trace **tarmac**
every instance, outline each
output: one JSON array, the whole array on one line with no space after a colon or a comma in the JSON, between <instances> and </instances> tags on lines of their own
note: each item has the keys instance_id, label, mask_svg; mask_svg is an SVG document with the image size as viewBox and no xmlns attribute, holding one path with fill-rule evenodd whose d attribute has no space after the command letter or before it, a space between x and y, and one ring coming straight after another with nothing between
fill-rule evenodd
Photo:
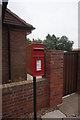
<instances>
[{"instance_id":1,"label":"tarmac","mask_svg":"<svg viewBox=\"0 0 80 120\"><path fill-rule=\"evenodd\" d=\"M61 104L57 106L58 108L58 109L51 112L49 112L42 116L42 120L46 120L47 117L47 120L51 118L55 119L56 120L66 120L66 118L73 118L70 120L74 119L76 120L80 120L80 118L78 114L79 109L78 106L79 108L79 103L78 94L72 93L74 94L71 94L67 96L63 97L63 100L62 104Z\"/></svg>"}]
</instances>

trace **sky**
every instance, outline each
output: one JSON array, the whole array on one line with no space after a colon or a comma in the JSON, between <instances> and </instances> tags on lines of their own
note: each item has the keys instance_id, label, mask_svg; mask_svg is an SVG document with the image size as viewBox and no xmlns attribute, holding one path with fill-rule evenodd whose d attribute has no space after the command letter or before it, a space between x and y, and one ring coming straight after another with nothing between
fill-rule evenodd
<instances>
[{"instance_id":1,"label":"sky","mask_svg":"<svg viewBox=\"0 0 80 120\"><path fill-rule=\"evenodd\" d=\"M36 29L32 31L32 33L27 37L30 38L32 40L33 38L36 39L40 38L38 39L44 40L48 33L49 34L57 36L55 37L60 37L64 35L68 37L70 39L68 40L74 41L74 44L73 49L78 48L78 0L21 0L23 1L17 0L17 3L16 0L9 0L8 5L7 7L16 14L23 19L28 23L29 23L35 27Z\"/></svg>"}]
</instances>

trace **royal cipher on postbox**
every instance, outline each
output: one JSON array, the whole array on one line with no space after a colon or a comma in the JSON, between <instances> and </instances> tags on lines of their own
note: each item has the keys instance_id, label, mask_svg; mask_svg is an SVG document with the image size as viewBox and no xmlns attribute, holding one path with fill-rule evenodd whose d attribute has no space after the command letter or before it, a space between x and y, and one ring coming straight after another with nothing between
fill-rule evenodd
<instances>
[{"instance_id":1,"label":"royal cipher on postbox","mask_svg":"<svg viewBox=\"0 0 80 120\"><path fill-rule=\"evenodd\" d=\"M44 44L40 43L31 43L33 44L29 44L26 48L26 72L32 76L34 77L39 76L43 76L44 74Z\"/></svg>"}]
</instances>

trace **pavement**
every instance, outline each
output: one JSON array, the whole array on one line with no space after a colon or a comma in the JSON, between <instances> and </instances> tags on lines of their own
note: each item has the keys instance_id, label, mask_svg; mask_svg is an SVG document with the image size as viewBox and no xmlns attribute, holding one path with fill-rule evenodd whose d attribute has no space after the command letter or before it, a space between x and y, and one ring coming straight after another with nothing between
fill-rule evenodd
<instances>
[{"instance_id":1,"label":"pavement","mask_svg":"<svg viewBox=\"0 0 80 120\"><path fill-rule=\"evenodd\" d=\"M62 119L62 118L66 118L66 116L59 110L55 110L52 112L46 113L46 114L42 116L42 120L46 119L47 117L47 120L51 118L55 118L57 120L58 117L59 119L59 120L63 120ZM61 119L60 119L60 118L61 118Z\"/></svg>"},{"instance_id":2,"label":"pavement","mask_svg":"<svg viewBox=\"0 0 80 120\"><path fill-rule=\"evenodd\" d=\"M63 120L61 119L66 120L66 118L67 118L71 119L70 118L74 119L75 117L75 120L80 120L80 117L78 117L78 109L79 105L78 107L79 102L78 98L78 94L72 93L74 94L71 94L67 96L63 97L63 101L62 104L61 104L57 106L58 108L58 110L55 110L51 112L49 112L42 116L42 120L45 120L47 117L47 120L51 118L56 119L54 120L58 120L59 117L59 120Z\"/></svg>"},{"instance_id":3,"label":"pavement","mask_svg":"<svg viewBox=\"0 0 80 120\"><path fill-rule=\"evenodd\" d=\"M58 106L59 110L63 113L68 117L74 117L78 116L78 94L77 94L73 93L75 94L71 94L67 96L63 97L63 103L62 104Z\"/></svg>"}]
</instances>

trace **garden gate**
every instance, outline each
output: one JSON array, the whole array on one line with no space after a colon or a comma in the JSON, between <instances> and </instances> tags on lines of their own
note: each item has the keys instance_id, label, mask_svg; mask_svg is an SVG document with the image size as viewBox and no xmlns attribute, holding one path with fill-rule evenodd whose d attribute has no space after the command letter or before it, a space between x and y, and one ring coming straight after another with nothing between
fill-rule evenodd
<instances>
[{"instance_id":1,"label":"garden gate","mask_svg":"<svg viewBox=\"0 0 80 120\"><path fill-rule=\"evenodd\" d=\"M64 69L63 67L64 71L64 75L63 78L64 76L63 83L63 95L67 95L77 91L77 86L78 72L78 53L76 52L65 52L64 55Z\"/></svg>"}]
</instances>

